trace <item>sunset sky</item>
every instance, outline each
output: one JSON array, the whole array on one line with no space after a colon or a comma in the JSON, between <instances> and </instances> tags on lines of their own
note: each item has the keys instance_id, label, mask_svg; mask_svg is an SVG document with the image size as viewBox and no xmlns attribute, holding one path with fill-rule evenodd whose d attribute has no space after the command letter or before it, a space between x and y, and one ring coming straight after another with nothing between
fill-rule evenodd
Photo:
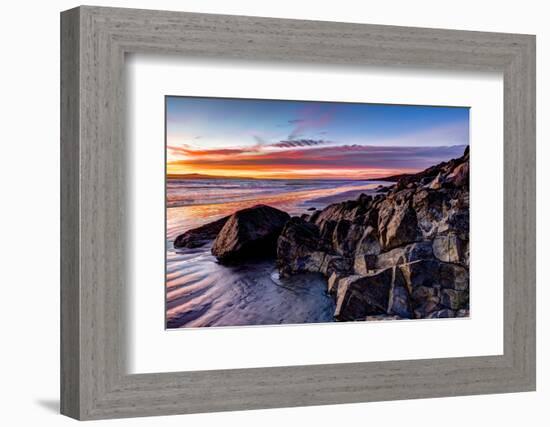
<instances>
[{"instance_id":1,"label":"sunset sky","mask_svg":"<svg viewBox=\"0 0 550 427\"><path fill-rule=\"evenodd\" d=\"M331 178L364 179L418 171L437 163L461 155L469 141L469 108L344 103L181 97L166 97L167 174L198 174L262 178Z\"/></svg>"}]
</instances>

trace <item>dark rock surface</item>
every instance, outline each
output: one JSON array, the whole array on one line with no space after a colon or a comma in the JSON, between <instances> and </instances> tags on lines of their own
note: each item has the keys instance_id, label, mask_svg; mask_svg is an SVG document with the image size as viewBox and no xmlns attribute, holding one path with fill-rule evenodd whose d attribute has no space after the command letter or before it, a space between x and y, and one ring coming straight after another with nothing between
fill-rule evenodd
<instances>
[{"instance_id":1,"label":"dark rock surface","mask_svg":"<svg viewBox=\"0 0 550 427\"><path fill-rule=\"evenodd\" d=\"M223 227L229 218L229 215L218 220L188 231L178 236L174 241L174 248L192 248L199 247L216 238L216 237Z\"/></svg>"},{"instance_id":2,"label":"dark rock surface","mask_svg":"<svg viewBox=\"0 0 550 427\"><path fill-rule=\"evenodd\" d=\"M426 318L463 317L469 315L469 152L468 147L463 156L429 168L417 174L388 178L387 181L398 181L385 192L374 197L363 194L355 200L332 204L308 217L294 218L287 222L278 240L277 249L277 264L282 277L305 272L320 272L328 278L328 292L336 298L335 318L339 320L358 320L386 318Z\"/></svg>"},{"instance_id":3,"label":"dark rock surface","mask_svg":"<svg viewBox=\"0 0 550 427\"><path fill-rule=\"evenodd\" d=\"M212 253L221 263L233 263L252 258L269 255L275 255L277 247L277 240L285 224L291 218L287 213L266 205L258 205L253 207L238 211L231 215L217 235L212 246Z\"/></svg>"}]
</instances>

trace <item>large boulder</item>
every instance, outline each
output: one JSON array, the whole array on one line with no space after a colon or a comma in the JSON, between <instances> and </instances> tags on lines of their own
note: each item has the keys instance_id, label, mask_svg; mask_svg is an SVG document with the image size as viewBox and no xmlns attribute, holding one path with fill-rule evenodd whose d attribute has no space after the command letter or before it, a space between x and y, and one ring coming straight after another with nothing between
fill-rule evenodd
<instances>
[{"instance_id":1,"label":"large boulder","mask_svg":"<svg viewBox=\"0 0 550 427\"><path fill-rule=\"evenodd\" d=\"M276 254L277 240L285 224L291 218L287 213L266 205L258 205L253 207L238 211L231 215L217 236L212 247L212 253L221 263L234 263L256 257Z\"/></svg>"},{"instance_id":2,"label":"large boulder","mask_svg":"<svg viewBox=\"0 0 550 427\"><path fill-rule=\"evenodd\" d=\"M229 218L229 215L220 219L188 231L176 237L174 241L174 248L194 248L199 247L215 239Z\"/></svg>"}]
</instances>

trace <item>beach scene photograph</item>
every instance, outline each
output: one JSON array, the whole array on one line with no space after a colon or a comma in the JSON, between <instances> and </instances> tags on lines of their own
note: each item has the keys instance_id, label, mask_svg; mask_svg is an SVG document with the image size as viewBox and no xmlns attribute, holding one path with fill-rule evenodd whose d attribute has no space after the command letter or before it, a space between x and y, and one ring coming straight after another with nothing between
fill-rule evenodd
<instances>
[{"instance_id":1,"label":"beach scene photograph","mask_svg":"<svg viewBox=\"0 0 550 427\"><path fill-rule=\"evenodd\" d=\"M469 317L469 155L470 108L466 107L177 96L165 96L166 181L165 186L166 214L165 323L166 329L426 319Z\"/></svg>"}]
</instances>

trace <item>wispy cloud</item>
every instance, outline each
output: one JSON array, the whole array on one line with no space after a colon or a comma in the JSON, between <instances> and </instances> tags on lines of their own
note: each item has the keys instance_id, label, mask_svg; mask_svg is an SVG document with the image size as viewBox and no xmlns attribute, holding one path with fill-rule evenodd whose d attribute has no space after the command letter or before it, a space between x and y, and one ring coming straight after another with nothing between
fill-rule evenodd
<instances>
[{"instance_id":1,"label":"wispy cloud","mask_svg":"<svg viewBox=\"0 0 550 427\"><path fill-rule=\"evenodd\" d=\"M309 139L297 139L295 140L283 140L279 142L267 145L270 147L284 148L301 147L308 147L322 145L331 143L331 141L324 140L320 139L321 140Z\"/></svg>"},{"instance_id":2,"label":"wispy cloud","mask_svg":"<svg viewBox=\"0 0 550 427\"><path fill-rule=\"evenodd\" d=\"M294 140L301 137L304 133L321 128L325 126L332 121L334 114L334 108L323 108L315 104L309 105L301 111L300 117L288 121L289 123L294 125L294 127L288 136L287 140Z\"/></svg>"},{"instance_id":3,"label":"wispy cloud","mask_svg":"<svg viewBox=\"0 0 550 427\"><path fill-rule=\"evenodd\" d=\"M181 155L191 157L197 157L228 156L237 154L250 153L254 151L249 148L228 148L206 149L199 149L191 148L187 146L168 146L167 149L172 153L170 154Z\"/></svg>"}]
</instances>

